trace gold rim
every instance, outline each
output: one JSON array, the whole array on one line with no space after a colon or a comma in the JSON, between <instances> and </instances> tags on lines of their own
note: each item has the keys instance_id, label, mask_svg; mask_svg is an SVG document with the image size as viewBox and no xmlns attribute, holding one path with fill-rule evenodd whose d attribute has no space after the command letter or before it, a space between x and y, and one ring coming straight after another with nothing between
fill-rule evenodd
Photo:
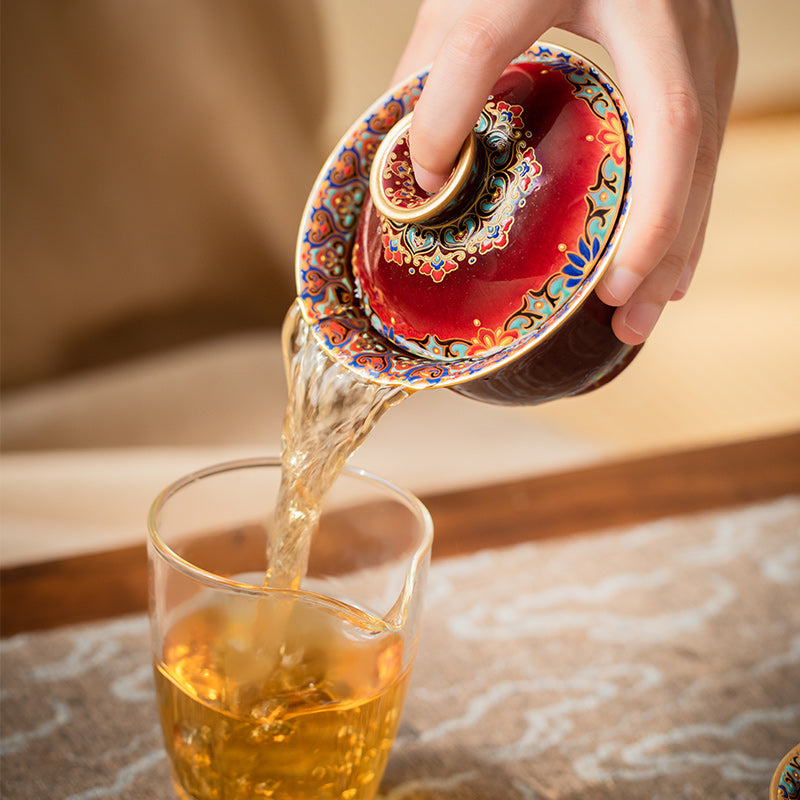
<instances>
[{"instance_id":1,"label":"gold rim","mask_svg":"<svg viewBox=\"0 0 800 800\"><path fill-rule=\"evenodd\" d=\"M476 136L472 130L461 148L455 167L442 188L420 204L412 208L396 206L385 194L381 177L394 147L401 137L409 130L413 117L413 112L408 114L395 124L379 145L370 173L370 191L374 205L381 215L399 223L421 222L430 218L441 212L457 195L463 187L470 172L476 154Z\"/></svg>"},{"instance_id":2,"label":"gold rim","mask_svg":"<svg viewBox=\"0 0 800 800\"><path fill-rule=\"evenodd\" d=\"M785 771L791 761L795 758L800 758L800 743L786 754L774 772L770 784L770 800L779 800L778 789L779 785Z\"/></svg>"}]
</instances>

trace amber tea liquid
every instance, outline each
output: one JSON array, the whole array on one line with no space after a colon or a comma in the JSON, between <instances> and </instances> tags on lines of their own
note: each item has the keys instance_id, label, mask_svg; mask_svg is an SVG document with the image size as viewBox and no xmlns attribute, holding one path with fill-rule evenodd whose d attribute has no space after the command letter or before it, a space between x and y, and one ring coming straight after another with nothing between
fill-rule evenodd
<instances>
[{"instance_id":1,"label":"amber tea liquid","mask_svg":"<svg viewBox=\"0 0 800 800\"><path fill-rule=\"evenodd\" d=\"M268 525L268 569L263 582L266 589L294 591L266 593L257 602L235 603L220 594L217 603L189 612L169 628L155 669L159 707L176 789L183 800L371 800L375 794L394 738L407 686L412 659L404 656L402 635L366 612L335 614L302 592L309 551L323 499L349 457L386 410L407 396L404 390L367 382L334 362L316 342L297 310L288 314L283 336L289 395L283 430L282 479L273 519Z\"/></svg>"},{"instance_id":2,"label":"amber tea liquid","mask_svg":"<svg viewBox=\"0 0 800 800\"><path fill-rule=\"evenodd\" d=\"M273 668L271 652L259 654L257 620L220 605L201 609L182 619L169 631L156 672L159 707L178 794L185 800L260 800L366 800L374 796L394 738L408 683L410 665L404 668L401 638L376 620L336 617L307 600L294 600L280 666Z\"/></svg>"}]
</instances>

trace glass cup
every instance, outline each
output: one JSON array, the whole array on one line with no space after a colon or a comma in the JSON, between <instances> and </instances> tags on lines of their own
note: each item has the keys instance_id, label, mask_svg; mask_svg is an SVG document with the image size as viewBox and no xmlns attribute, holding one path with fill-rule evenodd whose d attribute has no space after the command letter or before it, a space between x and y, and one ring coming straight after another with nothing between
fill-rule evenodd
<instances>
[{"instance_id":1,"label":"glass cup","mask_svg":"<svg viewBox=\"0 0 800 800\"><path fill-rule=\"evenodd\" d=\"M310 553L306 579L299 590L269 588L264 582L267 567L266 538L280 480L280 459L254 459L220 464L180 479L160 493L149 513L150 613L158 705L175 788L182 800L311 799L369 800L375 796L395 736L415 654L423 591L430 558L432 523L426 508L412 495L375 476L346 467L326 499Z\"/></svg>"}]
</instances>

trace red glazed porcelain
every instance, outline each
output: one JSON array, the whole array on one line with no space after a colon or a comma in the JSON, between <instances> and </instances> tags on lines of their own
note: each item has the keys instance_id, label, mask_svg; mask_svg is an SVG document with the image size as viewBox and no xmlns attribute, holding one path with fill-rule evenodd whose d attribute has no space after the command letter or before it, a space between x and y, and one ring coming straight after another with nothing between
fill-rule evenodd
<instances>
[{"instance_id":1,"label":"red glazed porcelain","mask_svg":"<svg viewBox=\"0 0 800 800\"><path fill-rule=\"evenodd\" d=\"M298 250L298 296L301 310L317 338L334 358L372 380L416 389L443 385L477 399L503 403L534 403L591 390L614 377L639 349L618 342L610 327L611 311L592 292L613 254L626 217L630 182L631 125L617 90L599 70L574 53L547 45L537 45L510 65L493 90L446 186L430 197L413 180L407 142L410 114L421 90L424 73L386 95L348 132L325 166L312 192L301 228Z\"/></svg>"}]
</instances>

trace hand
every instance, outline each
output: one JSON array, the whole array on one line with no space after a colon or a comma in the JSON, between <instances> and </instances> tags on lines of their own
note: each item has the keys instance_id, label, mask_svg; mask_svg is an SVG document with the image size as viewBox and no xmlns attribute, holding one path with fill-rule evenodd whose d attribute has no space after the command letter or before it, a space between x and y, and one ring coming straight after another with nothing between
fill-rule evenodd
<instances>
[{"instance_id":1,"label":"hand","mask_svg":"<svg viewBox=\"0 0 800 800\"><path fill-rule=\"evenodd\" d=\"M409 139L416 180L429 192L437 191L449 173L460 148L503 69L553 25L600 43L610 54L635 128L635 161L630 213L616 256L596 290L600 300L616 308L612 324L618 339L629 344L639 344L648 337L668 301L686 295L703 245L717 163L732 98L737 59L737 43L730 0L443 0L427 0L421 8L412 35L395 73L396 81L434 62L416 109Z\"/></svg>"}]
</instances>

